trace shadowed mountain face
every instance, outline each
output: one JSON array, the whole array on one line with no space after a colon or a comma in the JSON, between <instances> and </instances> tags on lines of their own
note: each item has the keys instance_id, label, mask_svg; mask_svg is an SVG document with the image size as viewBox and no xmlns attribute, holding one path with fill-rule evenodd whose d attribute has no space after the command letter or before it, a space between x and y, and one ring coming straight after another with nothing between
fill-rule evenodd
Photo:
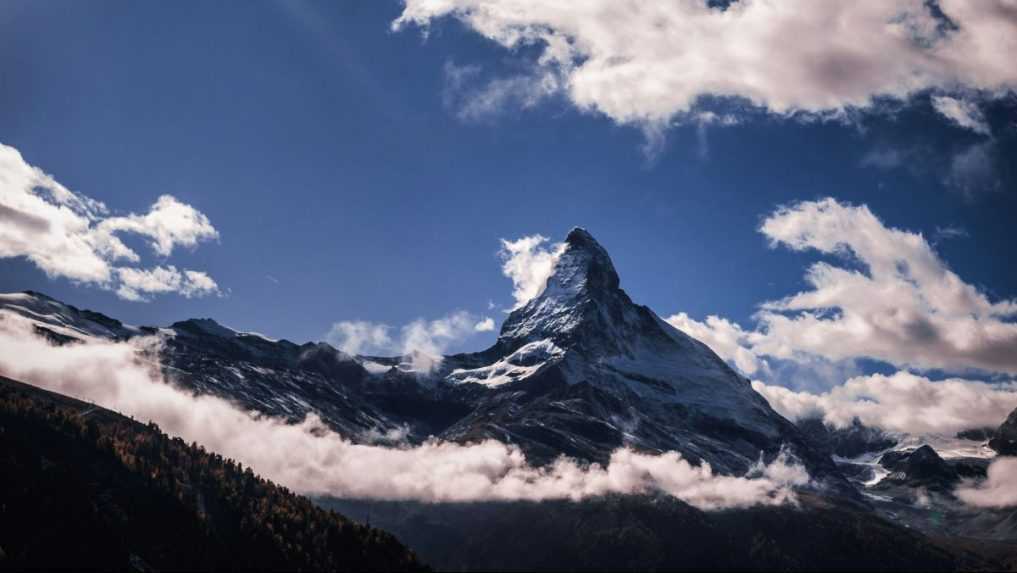
<instances>
[{"instance_id":1,"label":"shadowed mountain face","mask_svg":"<svg viewBox=\"0 0 1017 573\"><path fill-rule=\"evenodd\" d=\"M384 358L349 356L323 343L296 344L232 330L207 319L184 320L164 329L138 328L31 293L0 296L0 307L29 316L49 338L62 343L83 336L124 339L146 334L160 337L159 357L169 380L198 392L218 395L250 409L295 420L314 410L336 430L356 441L395 432L417 442L431 435L461 443L489 438L519 445L535 463L547 463L562 454L589 461L606 462L612 450L626 446L650 452L677 450L694 462L704 461L724 473L742 473L759 460L771 461L783 448L805 464L814 477L841 481L831 461L808 446L796 427L778 415L750 385L705 345L668 325L648 308L634 303L620 287L620 280L605 249L584 229L572 230L542 293L508 315L496 344L482 352L445 357L433 371L413 370L411 357Z\"/></svg>"},{"instance_id":2,"label":"shadowed mountain face","mask_svg":"<svg viewBox=\"0 0 1017 573\"><path fill-rule=\"evenodd\" d=\"M1017 456L1017 410L1014 410L995 432L989 441L989 446L1001 455L1012 456Z\"/></svg>"}]
</instances>

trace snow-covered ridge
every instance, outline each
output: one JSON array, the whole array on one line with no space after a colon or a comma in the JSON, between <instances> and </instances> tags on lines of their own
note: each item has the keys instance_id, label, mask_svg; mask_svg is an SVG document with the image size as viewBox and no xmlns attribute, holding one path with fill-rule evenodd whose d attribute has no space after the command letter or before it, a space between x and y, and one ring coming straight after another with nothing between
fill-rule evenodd
<instances>
[{"instance_id":1,"label":"snow-covered ridge","mask_svg":"<svg viewBox=\"0 0 1017 573\"><path fill-rule=\"evenodd\" d=\"M803 461L815 478L834 472L832 461L815 455L793 425L774 412L760 395L706 346L675 329L626 294L608 253L585 229L571 230L541 293L508 315L495 345L481 352L440 357L406 355L401 357L349 356L324 343L297 344L237 331L206 318L180 321L165 329L127 327L100 314L60 309L34 312L40 321L64 322L96 331L104 323L116 329L101 335L120 339L134 332L165 333L159 356L169 380L198 392L221 396L263 413L293 420L312 412L349 439L404 429L407 441L422 441L431 436L460 443L491 439L519 445L532 459L549 462L561 455L604 463L619 446L656 453L674 449L693 462L707 462L718 473L744 473L759 461L761 452L768 463L786 449ZM15 294L0 305L33 308L34 301ZM439 360L437 367L420 368L420 364Z\"/></svg>"}]
</instances>

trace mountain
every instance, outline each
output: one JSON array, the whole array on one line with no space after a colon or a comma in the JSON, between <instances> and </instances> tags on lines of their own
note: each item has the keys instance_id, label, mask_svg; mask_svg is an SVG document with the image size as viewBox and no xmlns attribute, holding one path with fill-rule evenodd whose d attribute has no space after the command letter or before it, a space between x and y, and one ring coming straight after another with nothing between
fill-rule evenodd
<instances>
[{"instance_id":1,"label":"mountain","mask_svg":"<svg viewBox=\"0 0 1017 573\"><path fill-rule=\"evenodd\" d=\"M946 491L953 487L963 478L985 478L988 460L944 460L930 445L923 445L917 449L887 452L880 457L879 464L890 472L878 485L881 489L894 485L906 485L912 488L923 488Z\"/></svg>"},{"instance_id":2,"label":"mountain","mask_svg":"<svg viewBox=\"0 0 1017 573\"><path fill-rule=\"evenodd\" d=\"M413 554L390 535L358 524L256 476L249 468L164 434L154 425L143 425L101 408L0 377L0 568L154 569L423 570Z\"/></svg>"},{"instance_id":3,"label":"mountain","mask_svg":"<svg viewBox=\"0 0 1017 573\"><path fill-rule=\"evenodd\" d=\"M847 486L832 462L808 443L796 427L776 413L758 393L707 346L672 327L646 307L634 303L620 287L620 279L605 249L585 229L572 229L542 293L508 315L496 343L485 351L444 357L431 372L413 368L414 357L371 357L347 355L325 343L298 344L229 329L210 319L187 319L164 328L134 327L95 312L80 310L34 292L0 296L0 307L36 320L38 330L59 343L85 336L120 340L142 335L159 336L158 357L170 381L197 392L216 395L265 414L297 420L313 410L335 430L356 441L369 441L396 434L417 443L431 436L464 443L489 438L519 445L534 463L547 463L562 454L586 461L606 462L613 450L625 446L648 452L678 451L694 463L706 462L722 473L743 473L761 458L771 462L783 449L805 464L813 478L843 489Z\"/></svg>"},{"instance_id":4,"label":"mountain","mask_svg":"<svg viewBox=\"0 0 1017 573\"><path fill-rule=\"evenodd\" d=\"M927 450L907 436L890 435L859 424L835 429L816 419L793 424L776 413L751 385L705 345L674 328L627 296L607 251L584 229L571 230L541 293L509 313L494 345L482 351L441 357L348 355L325 343L296 343L232 329L207 318L184 320L165 327L138 327L31 292L0 295L0 310L30 318L37 332L59 345L87 339L125 340L145 336L159 343L142 345L161 365L167 381L198 393L215 395L262 414L297 422L310 412L353 442L422 442L430 437L464 443L490 438L520 446L532 464L547 464L562 454L587 462L603 462L620 446L651 453L675 450L694 463L707 462L719 473L741 474L761 459L768 463L784 452L805 466L813 480L799 508L767 508L704 514L676 500L654 495L556 503L401 504L359 500L316 500L360 514L399 532L439 567L500 568L511 562L523 569L549 563L597 566L595 561L555 561L553 555L580 555L592 544L620 548L616 559L601 562L638 567L679 568L682 553L667 549L678 537L702 544L701 563L729 563L741 569L763 562L782 569L824 567L876 567L879 561L865 561L857 553L891 538L881 557L890 564L895 546L913 567L951 568L962 562L983 567L977 553L990 550L1002 556L999 563L1013 563L1017 552L1012 542L1017 525L1012 512L974 510L962 505L951 493L959 480L982 477L991 454L983 442L940 437ZM545 560L520 548L540 542ZM921 531L937 539L902 532L902 528ZM1013 423L996 433L1008 440ZM584 530L598 542L569 533ZM729 543L746 543L735 553ZM500 564L494 556L512 555Z\"/></svg>"},{"instance_id":5,"label":"mountain","mask_svg":"<svg viewBox=\"0 0 1017 573\"><path fill-rule=\"evenodd\" d=\"M827 425L821 418L807 418L798 421L796 425L817 449L832 456L843 458L855 458L870 452L876 452L888 450L897 444L899 440L883 431L863 425L857 418L853 420L851 425L841 428L837 428Z\"/></svg>"},{"instance_id":6,"label":"mountain","mask_svg":"<svg viewBox=\"0 0 1017 573\"><path fill-rule=\"evenodd\" d=\"M793 425L777 414L749 383L705 345L667 324L647 307L635 304L621 288L619 278L607 253L586 230L573 228L542 292L509 315L494 346L482 352L448 357L437 374L445 387L473 387L469 399L473 411L441 434L458 441L492 438L519 444L534 458L544 460L562 453L584 460L605 461L611 451L623 445L654 452L677 450L693 462L705 461L724 473L742 473L763 455L769 461L785 446L819 475L836 473L828 458L816 455Z\"/></svg>"},{"instance_id":7,"label":"mountain","mask_svg":"<svg viewBox=\"0 0 1017 573\"><path fill-rule=\"evenodd\" d=\"M988 443L991 448L1001 455L1012 456L1017 456L1017 409L1015 409L993 434Z\"/></svg>"}]
</instances>

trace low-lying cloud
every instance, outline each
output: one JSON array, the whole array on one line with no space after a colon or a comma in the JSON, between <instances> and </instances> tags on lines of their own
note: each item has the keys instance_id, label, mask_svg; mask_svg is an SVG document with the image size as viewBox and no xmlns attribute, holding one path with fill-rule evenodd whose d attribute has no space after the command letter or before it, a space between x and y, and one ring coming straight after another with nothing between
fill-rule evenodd
<instances>
[{"instance_id":1,"label":"low-lying cloud","mask_svg":"<svg viewBox=\"0 0 1017 573\"><path fill-rule=\"evenodd\" d=\"M969 505L985 508L1000 508L1017 506L1017 457L1003 457L995 460L991 463L987 471L987 478L980 482L967 483L956 489L955 494L960 500Z\"/></svg>"},{"instance_id":2,"label":"low-lying cloud","mask_svg":"<svg viewBox=\"0 0 1017 573\"><path fill-rule=\"evenodd\" d=\"M60 277L110 290L126 300L146 300L149 295L176 292L188 298L219 293L217 283L205 272L168 266L138 267L141 257L120 239L119 234L128 233L143 237L159 257L168 257L178 247L192 248L201 242L218 238L218 233L204 214L168 195L160 196L146 214L111 215L104 204L68 189L42 170L27 163L17 149L0 143L0 258L24 257L51 277Z\"/></svg>"},{"instance_id":3,"label":"low-lying cloud","mask_svg":"<svg viewBox=\"0 0 1017 573\"><path fill-rule=\"evenodd\" d=\"M715 475L708 465L694 466L677 454L647 455L624 449L615 451L608 466L586 466L563 457L549 467L532 467L517 447L490 440L471 445L433 441L414 447L395 448L353 443L325 427L315 415L296 425L246 412L218 397L193 395L167 383L153 358L158 339L148 338L129 343L94 340L56 347L34 334L30 320L0 310L0 374L131 415L137 420L157 422L164 430L248 465L264 476L301 493L353 498L410 499L438 502L445 501L580 499L612 493L627 494L665 492L703 510L794 503L794 488L810 481L804 469L783 455L768 465L758 464L747 476Z\"/></svg>"},{"instance_id":4,"label":"low-lying cloud","mask_svg":"<svg viewBox=\"0 0 1017 573\"><path fill-rule=\"evenodd\" d=\"M953 435L962 430L996 427L1017 407L1017 382L995 384L954 378L936 382L904 371L889 376L879 374L855 377L824 393L796 392L786 388L753 381L753 388L765 397L777 412L792 420L819 418L836 427L848 427L855 418L865 425L893 432L912 434L934 434Z\"/></svg>"}]
</instances>

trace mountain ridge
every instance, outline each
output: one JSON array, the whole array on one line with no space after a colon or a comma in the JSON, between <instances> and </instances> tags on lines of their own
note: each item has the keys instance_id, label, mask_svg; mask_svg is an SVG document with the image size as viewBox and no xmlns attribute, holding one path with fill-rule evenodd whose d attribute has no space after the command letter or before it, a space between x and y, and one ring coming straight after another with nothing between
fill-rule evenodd
<instances>
[{"instance_id":1,"label":"mountain ridge","mask_svg":"<svg viewBox=\"0 0 1017 573\"><path fill-rule=\"evenodd\" d=\"M116 340L145 335L159 336L158 357L169 380L197 392L217 395L254 410L295 421L313 411L335 430L355 441L395 432L417 443L432 437L464 443L490 438L518 445L535 464L549 463L561 455L603 464L614 450L625 446L649 453L677 451L694 463L709 463L717 472L742 474L762 458L767 464L783 451L804 464L816 479L840 487L847 485L829 458L814 451L794 425L777 414L747 382L704 344L667 324L648 308L634 303L621 287L621 281L606 250L586 229L576 228L569 233L541 293L509 313L496 342L484 351L446 356L432 372L413 372L400 366L406 359L349 356L325 343L299 344L229 329L210 319L188 319L164 328L136 327L35 294L0 295L0 307L22 314L61 337L88 336Z\"/></svg>"}]
</instances>

